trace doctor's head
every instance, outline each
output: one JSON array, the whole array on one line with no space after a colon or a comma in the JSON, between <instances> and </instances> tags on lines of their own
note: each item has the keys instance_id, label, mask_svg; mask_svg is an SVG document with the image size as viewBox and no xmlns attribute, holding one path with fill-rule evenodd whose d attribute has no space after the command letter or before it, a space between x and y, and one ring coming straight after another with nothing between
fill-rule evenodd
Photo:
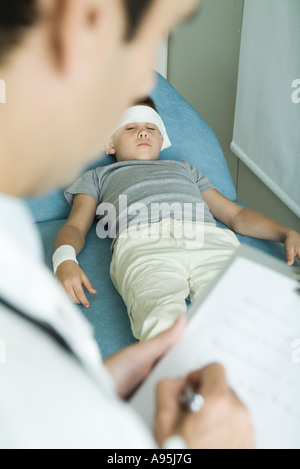
<instances>
[{"instance_id":1,"label":"doctor's head","mask_svg":"<svg viewBox=\"0 0 300 469\"><path fill-rule=\"evenodd\" d=\"M46 190L55 185L65 185L74 180L83 167L99 154L118 123L121 115L131 103L149 93L154 84L153 71L160 42L180 20L191 15L199 0L10 0L0 2L0 78L5 81L7 93L5 105L0 104L0 191L10 192L15 186L15 195L35 194ZM12 163L19 168L19 172L13 171Z\"/></svg>"}]
</instances>

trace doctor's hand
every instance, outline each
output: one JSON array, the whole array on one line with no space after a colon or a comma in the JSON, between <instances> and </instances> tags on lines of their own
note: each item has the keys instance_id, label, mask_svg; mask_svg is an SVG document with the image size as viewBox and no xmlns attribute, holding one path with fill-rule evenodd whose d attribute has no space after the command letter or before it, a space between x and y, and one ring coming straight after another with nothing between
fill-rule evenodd
<instances>
[{"instance_id":1,"label":"doctor's hand","mask_svg":"<svg viewBox=\"0 0 300 469\"><path fill-rule=\"evenodd\" d=\"M296 257L297 257L300 262L300 234L297 232L293 230L289 230L286 235L284 243L288 265L293 265Z\"/></svg>"},{"instance_id":2,"label":"doctor's hand","mask_svg":"<svg viewBox=\"0 0 300 469\"><path fill-rule=\"evenodd\" d=\"M69 260L65 261L58 266L56 273L56 277L63 286L72 302L76 304L81 304L87 308L91 305L90 304L85 294L83 287L84 286L90 294L96 294L97 292L92 285L90 281L86 275L76 262Z\"/></svg>"},{"instance_id":3,"label":"doctor's hand","mask_svg":"<svg viewBox=\"0 0 300 469\"><path fill-rule=\"evenodd\" d=\"M104 361L105 366L115 382L117 391L120 397L127 399L130 397L147 376L159 359L163 357L168 350L179 341L184 331L186 323L186 317L180 316L172 327L168 330L147 341L130 346L113 355Z\"/></svg>"},{"instance_id":4,"label":"doctor's hand","mask_svg":"<svg viewBox=\"0 0 300 469\"><path fill-rule=\"evenodd\" d=\"M189 449L254 449L254 435L250 420L249 413L227 383L224 368L217 364L213 364L189 375L186 379L182 378L162 381L157 388L157 409L155 423L155 435L160 448L168 437L175 435L181 436ZM179 398L187 383L203 396L204 402L203 406L199 412L186 411L179 403Z\"/></svg>"}]
</instances>

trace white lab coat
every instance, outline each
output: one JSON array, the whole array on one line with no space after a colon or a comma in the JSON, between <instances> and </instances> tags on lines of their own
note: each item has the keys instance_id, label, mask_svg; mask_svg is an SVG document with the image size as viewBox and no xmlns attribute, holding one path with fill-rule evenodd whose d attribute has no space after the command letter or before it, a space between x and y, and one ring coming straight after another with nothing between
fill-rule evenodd
<instances>
[{"instance_id":1,"label":"white lab coat","mask_svg":"<svg viewBox=\"0 0 300 469\"><path fill-rule=\"evenodd\" d=\"M155 448L156 444L151 433L131 408L117 397L112 381L101 361L101 357L90 326L71 302L41 260L41 244L35 227L23 203L11 197L0 195L0 297L20 310L28 317L50 323L70 345L78 359L66 351L49 335L34 324L0 304L0 339L2 347L2 362L0 359L0 448L105 448L109 449L128 448Z\"/></svg>"}]
</instances>

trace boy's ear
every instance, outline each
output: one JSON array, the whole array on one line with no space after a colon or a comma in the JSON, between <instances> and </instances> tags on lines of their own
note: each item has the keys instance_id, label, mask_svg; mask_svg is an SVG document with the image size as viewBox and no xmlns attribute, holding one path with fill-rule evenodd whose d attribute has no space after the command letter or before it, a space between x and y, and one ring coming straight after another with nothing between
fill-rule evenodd
<instances>
[{"instance_id":1,"label":"boy's ear","mask_svg":"<svg viewBox=\"0 0 300 469\"><path fill-rule=\"evenodd\" d=\"M106 145L105 146L105 150L106 154L115 155L116 153L116 152L115 148L111 139L110 139Z\"/></svg>"},{"instance_id":2,"label":"boy's ear","mask_svg":"<svg viewBox=\"0 0 300 469\"><path fill-rule=\"evenodd\" d=\"M162 137L161 136L161 141L160 150L162 147L164 142L164 138Z\"/></svg>"}]
</instances>

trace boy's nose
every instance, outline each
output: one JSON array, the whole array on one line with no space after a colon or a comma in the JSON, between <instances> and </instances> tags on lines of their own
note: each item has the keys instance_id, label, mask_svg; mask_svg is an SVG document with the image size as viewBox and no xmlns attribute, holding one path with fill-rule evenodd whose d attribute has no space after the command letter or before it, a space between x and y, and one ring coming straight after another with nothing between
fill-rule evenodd
<instances>
[{"instance_id":1,"label":"boy's nose","mask_svg":"<svg viewBox=\"0 0 300 469\"><path fill-rule=\"evenodd\" d=\"M146 129L141 129L143 130L140 130L139 134L139 138L146 138L148 137L148 133L147 133Z\"/></svg>"}]
</instances>

